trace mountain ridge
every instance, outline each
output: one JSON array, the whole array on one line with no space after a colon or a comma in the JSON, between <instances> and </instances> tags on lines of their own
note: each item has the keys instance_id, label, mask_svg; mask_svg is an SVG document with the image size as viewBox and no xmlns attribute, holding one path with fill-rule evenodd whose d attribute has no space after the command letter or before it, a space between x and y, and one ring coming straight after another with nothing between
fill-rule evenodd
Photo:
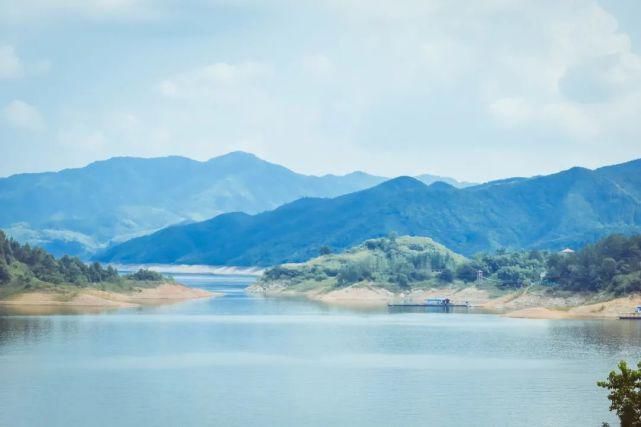
<instances>
[{"instance_id":1,"label":"mountain ridge","mask_svg":"<svg viewBox=\"0 0 641 427\"><path fill-rule=\"evenodd\" d=\"M581 168L573 168L553 174L495 184L458 189L439 182L428 186L413 178L400 176L371 188L329 199L305 198L284 205L274 210L243 218L242 222L233 222L224 215L186 226L173 228L170 234L162 230L149 236L138 238L107 250L99 259L123 262L167 262L242 265L274 265L279 263L304 261L314 255L321 246L330 246L338 250L393 232L402 235L427 236L455 251L466 255L499 248L559 248L582 245L614 232L629 233L641 232L641 204L622 187L637 182L641 173L641 162L604 171ZM171 257L163 252L163 243L176 240L189 243L191 251L182 251L174 246ZM145 247L150 247L145 256L138 255Z\"/></svg>"},{"instance_id":2,"label":"mountain ridge","mask_svg":"<svg viewBox=\"0 0 641 427\"><path fill-rule=\"evenodd\" d=\"M0 227L17 240L42 246L57 255L67 253L86 257L105 246L159 230L170 225L201 221L223 213L240 211L254 214L272 209L302 197L332 197L357 191L380 183L388 179L358 171L343 175L328 174L321 176L300 174L284 166L263 160L251 153L235 151L203 161L195 160L182 156L168 156L153 158L121 156L95 161L83 167L64 169L56 172L24 173L0 179Z\"/></svg>"}]
</instances>

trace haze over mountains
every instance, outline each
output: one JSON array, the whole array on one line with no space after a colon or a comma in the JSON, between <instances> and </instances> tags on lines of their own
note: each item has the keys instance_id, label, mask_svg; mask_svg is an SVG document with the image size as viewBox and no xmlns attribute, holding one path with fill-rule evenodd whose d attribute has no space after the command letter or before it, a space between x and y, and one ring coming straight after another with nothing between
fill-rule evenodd
<instances>
[{"instance_id":1,"label":"haze over mountains","mask_svg":"<svg viewBox=\"0 0 641 427\"><path fill-rule=\"evenodd\" d=\"M300 174L278 165L264 161L251 154L240 152L234 152L202 162L182 157L169 157L148 159L123 157L96 162L82 168L46 173L22 174L0 179L0 227L19 240L40 245L57 255L65 253L86 257L110 243L122 241L174 224L204 220L225 212L256 213L272 209L305 196L332 197L371 187L388 179L356 171L345 176L327 175L319 177ZM451 179L425 175L420 178L429 183L441 179L456 185L468 185Z\"/></svg>"},{"instance_id":2,"label":"haze over mountains","mask_svg":"<svg viewBox=\"0 0 641 427\"><path fill-rule=\"evenodd\" d=\"M641 233L641 159L628 163L596 169L574 168L553 175L510 179L459 189L441 182L427 185L413 178L403 177L384 182L374 187L331 199L304 198L258 215L239 213L224 214L203 222L170 227L148 236L137 238L114 247L99 256L102 261L176 263L236 265L272 265L284 262L302 261L317 255L319 248L326 245L338 251L368 239L394 232L400 235L416 235L427 236L455 251L467 255L498 248L539 248L552 249L579 246L611 233Z\"/></svg>"}]
</instances>

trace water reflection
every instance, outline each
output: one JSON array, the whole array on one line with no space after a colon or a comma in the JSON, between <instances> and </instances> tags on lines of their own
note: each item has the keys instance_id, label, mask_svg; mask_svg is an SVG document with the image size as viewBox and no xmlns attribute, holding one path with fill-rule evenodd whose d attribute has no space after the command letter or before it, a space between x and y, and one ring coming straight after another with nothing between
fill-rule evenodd
<instances>
[{"instance_id":1,"label":"water reflection","mask_svg":"<svg viewBox=\"0 0 641 427\"><path fill-rule=\"evenodd\" d=\"M572 337L572 343L576 346L576 350L580 351L584 354L601 356L605 354L609 356L630 353L639 348L641 344L641 322L610 320L568 320L566 321L550 321L549 325L551 338L557 341L567 341L568 337Z\"/></svg>"},{"instance_id":2,"label":"water reflection","mask_svg":"<svg viewBox=\"0 0 641 427\"><path fill-rule=\"evenodd\" d=\"M32 344L41 341L46 337L51 335L53 327L53 319L44 317L19 317L13 316L9 317L0 315L0 352L2 352L3 347L18 344Z\"/></svg>"},{"instance_id":3,"label":"water reflection","mask_svg":"<svg viewBox=\"0 0 641 427\"><path fill-rule=\"evenodd\" d=\"M277 299L245 295L244 288L252 279L182 274L179 281L223 293L225 297L163 306L116 310L105 313L19 315L3 312L0 321L0 425L23 426L96 426L303 425L453 425L599 425L603 420L615 424L603 391L595 387L595 381L605 377L619 359L633 360L641 356L641 322L510 319L463 309L445 313L419 310L356 309L294 299ZM71 410L59 402L74 402Z\"/></svg>"}]
</instances>

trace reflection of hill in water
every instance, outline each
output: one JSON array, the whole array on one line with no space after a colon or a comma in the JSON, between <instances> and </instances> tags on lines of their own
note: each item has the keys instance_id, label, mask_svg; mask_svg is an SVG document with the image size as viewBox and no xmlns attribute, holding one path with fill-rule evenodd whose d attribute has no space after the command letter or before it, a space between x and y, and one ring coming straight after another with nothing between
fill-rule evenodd
<instances>
[{"instance_id":1,"label":"reflection of hill in water","mask_svg":"<svg viewBox=\"0 0 641 427\"><path fill-rule=\"evenodd\" d=\"M580 320L570 320L568 321L551 321L547 323L551 334L561 340L570 335L585 346L585 354L587 357L605 354L612 356L633 350L641 341L641 322L637 321L615 320L588 320L584 321Z\"/></svg>"}]
</instances>

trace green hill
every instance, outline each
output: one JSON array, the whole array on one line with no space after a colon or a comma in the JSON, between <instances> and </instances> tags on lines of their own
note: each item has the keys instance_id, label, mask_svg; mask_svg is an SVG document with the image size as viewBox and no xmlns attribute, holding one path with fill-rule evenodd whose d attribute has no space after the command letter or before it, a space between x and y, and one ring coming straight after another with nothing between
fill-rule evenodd
<instances>
[{"instance_id":1,"label":"green hill","mask_svg":"<svg viewBox=\"0 0 641 427\"><path fill-rule=\"evenodd\" d=\"M8 237L0 230L0 299L12 294L25 291L44 290L66 290L90 287L118 291L132 290L136 287L154 286L162 282L171 281L158 273L146 270L140 270L133 274L123 277L111 266L104 267L98 262L88 265L75 257L65 256L57 259L43 249L21 244Z\"/></svg>"},{"instance_id":2,"label":"green hill","mask_svg":"<svg viewBox=\"0 0 641 427\"><path fill-rule=\"evenodd\" d=\"M309 290L328 291L361 283L383 288L395 292L400 292L429 287L440 287L468 283L494 290L513 290L537 285L543 290L594 293L619 296L641 291L641 235L629 237L613 234L576 252L508 251L480 254L468 260L427 238L417 237L382 238L369 240L340 254L326 254L300 264L285 264L266 270L259 283L263 287L277 286L292 291L304 292Z\"/></svg>"},{"instance_id":3,"label":"green hill","mask_svg":"<svg viewBox=\"0 0 641 427\"><path fill-rule=\"evenodd\" d=\"M373 239L339 254L326 254L300 264L286 264L269 269L264 274L261 280L264 284L277 282L289 288L300 290L318 288L330 289L362 282L370 282L394 290L408 289L412 287L431 285L444 280L449 283L452 272L465 263L466 259L428 238L404 236L397 237Z\"/></svg>"}]
</instances>

